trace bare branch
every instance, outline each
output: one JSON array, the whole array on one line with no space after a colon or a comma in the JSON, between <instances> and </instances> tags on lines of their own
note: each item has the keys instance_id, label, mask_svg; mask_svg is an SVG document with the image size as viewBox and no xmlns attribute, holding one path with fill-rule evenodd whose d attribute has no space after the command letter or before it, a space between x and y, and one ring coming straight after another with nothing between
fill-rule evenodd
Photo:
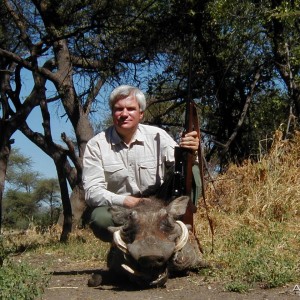
<instances>
[{"instance_id":1,"label":"bare branch","mask_svg":"<svg viewBox=\"0 0 300 300\"><path fill-rule=\"evenodd\" d=\"M69 150L69 152L68 154L75 166L77 170L78 171L82 169L82 165L81 161L76 153L75 149L74 144L67 136L65 132L64 131L61 135L62 140L65 142Z\"/></svg>"},{"instance_id":2,"label":"bare branch","mask_svg":"<svg viewBox=\"0 0 300 300\"><path fill-rule=\"evenodd\" d=\"M83 109L86 114L89 114L90 112L91 106L93 102L94 101L96 96L99 92L102 86L103 86L103 82L102 79L99 79L96 84L93 88L89 94L85 103L83 106Z\"/></svg>"},{"instance_id":3,"label":"bare branch","mask_svg":"<svg viewBox=\"0 0 300 300\"><path fill-rule=\"evenodd\" d=\"M249 107L252 99L253 93L255 89L257 82L258 82L261 75L261 72L262 66L259 66L258 71L257 69L256 73L254 77L254 80L251 85L250 90L246 98L246 100L244 106L237 124L233 132L229 138L225 145L223 145L224 149L222 151L223 155L227 151L231 144L233 142L237 135L239 130L243 124Z\"/></svg>"}]
</instances>

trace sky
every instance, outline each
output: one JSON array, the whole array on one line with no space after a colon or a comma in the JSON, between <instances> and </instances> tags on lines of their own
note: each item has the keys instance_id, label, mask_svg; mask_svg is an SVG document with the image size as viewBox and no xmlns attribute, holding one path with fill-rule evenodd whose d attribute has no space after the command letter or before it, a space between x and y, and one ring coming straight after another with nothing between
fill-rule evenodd
<instances>
[{"instance_id":1,"label":"sky","mask_svg":"<svg viewBox=\"0 0 300 300\"><path fill-rule=\"evenodd\" d=\"M19 131L16 131L12 137L15 141L11 148L18 148L21 154L27 157L30 157L32 162L32 170L40 173L42 177L49 178L56 178L57 176L55 165L52 159L40 149L33 143L29 140ZM61 144L65 146L60 137L62 132L66 132L67 136L72 138L72 130L70 124L61 119L58 114L57 108L51 106L50 109L53 113L51 115L51 127L54 141ZM41 124L42 120L39 110L39 108L35 108L31 113L27 121L30 128L34 131L43 133L43 129Z\"/></svg>"}]
</instances>

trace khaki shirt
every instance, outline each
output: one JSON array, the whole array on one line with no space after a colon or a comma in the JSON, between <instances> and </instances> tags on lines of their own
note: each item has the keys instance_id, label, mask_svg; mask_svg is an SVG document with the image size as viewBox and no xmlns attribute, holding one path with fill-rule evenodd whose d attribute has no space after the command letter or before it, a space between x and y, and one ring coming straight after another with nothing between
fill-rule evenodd
<instances>
[{"instance_id":1,"label":"khaki shirt","mask_svg":"<svg viewBox=\"0 0 300 300\"><path fill-rule=\"evenodd\" d=\"M174 165L174 149L177 144L164 130L153 126L139 124L138 128L132 143L128 147L121 139L113 126L93 137L87 144L83 159L83 184L85 192L85 196L87 204L92 207L108 205L122 205L126 196L130 195L139 197L153 195L162 183L166 172L166 168Z\"/></svg>"}]
</instances>

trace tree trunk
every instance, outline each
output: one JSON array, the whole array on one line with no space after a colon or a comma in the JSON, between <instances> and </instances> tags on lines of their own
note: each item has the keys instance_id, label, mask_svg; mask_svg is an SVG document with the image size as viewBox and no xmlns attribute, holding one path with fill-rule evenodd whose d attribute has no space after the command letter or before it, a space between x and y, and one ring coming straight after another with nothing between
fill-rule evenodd
<instances>
[{"instance_id":1,"label":"tree trunk","mask_svg":"<svg viewBox=\"0 0 300 300\"><path fill-rule=\"evenodd\" d=\"M85 202L83 189L82 184L78 184L72 189L72 193L70 199L72 209L73 217L73 227L77 227L80 225L81 221L82 215L87 206Z\"/></svg>"},{"instance_id":2,"label":"tree trunk","mask_svg":"<svg viewBox=\"0 0 300 300\"><path fill-rule=\"evenodd\" d=\"M72 209L71 207L69 195L67 181L63 166L64 165L63 160L66 158L60 157L55 163L57 171L60 188L63 207L64 220L63 224L63 228L60 239L61 242L66 242L68 239L69 234L72 230Z\"/></svg>"},{"instance_id":3,"label":"tree trunk","mask_svg":"<svg viewBox=\"0 0 300 300\"><path fill-rule=\"evenodd\" d=\"M9 157L11 149L10 141L4 140L1 139L0 146L0 236L2 232L2 211L3 197L5 185L6 174Z\"/></svg>"}]
</instances>

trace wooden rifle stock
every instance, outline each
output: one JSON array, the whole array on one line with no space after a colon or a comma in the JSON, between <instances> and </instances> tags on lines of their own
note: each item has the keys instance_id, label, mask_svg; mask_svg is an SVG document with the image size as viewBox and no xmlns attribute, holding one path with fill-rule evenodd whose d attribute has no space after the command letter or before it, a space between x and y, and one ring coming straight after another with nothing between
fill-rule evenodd
<instances>
[{"instance_id":1,"label":"wooden rifle stock","mask_svg":"<svg viewBox=\"0 0 300 300\"><path fill-rule=\"evenodd\" d=\"M190 224L194 233L194 226L193 215L196 211L196 207L191 199L192 195L193 183L193 174L192 169L195 157L193 151L189 149L179 147L175 147L175 165L174 184L174 188L173 195L177 197L183 195L189 196L190 198L186 211L181 220L186 224ZM192 101L187 101L186 114L186 123L185 130L183 135L188 132L195 130L194 126L195 110L196 109Z\"/></svg>"}]
</instances>

